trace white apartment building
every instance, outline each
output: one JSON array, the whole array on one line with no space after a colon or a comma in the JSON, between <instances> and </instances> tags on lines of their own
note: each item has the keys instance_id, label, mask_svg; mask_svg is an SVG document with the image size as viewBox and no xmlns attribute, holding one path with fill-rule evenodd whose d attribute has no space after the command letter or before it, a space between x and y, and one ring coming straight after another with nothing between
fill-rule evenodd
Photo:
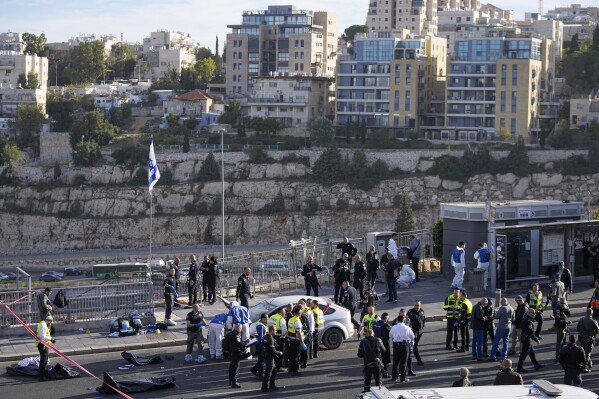
<instances>
[{"instance_id":1,"label":"white apartment building","mask_svg":"<svg viewBox=\"0 0 599 399\"><path fill-rule=\"evenodd\" d=\"M599 123L599 89L595 89L587 96L576 96L570 99L570 128L574 129L587 127L591 123Z\"/></svg>"},{"instance_id":2,"label":"white apartment building","mask_svg":"<svg viewBox=\"0 0 599 399\"><path fill-rule=\"evenodd\" d=\"M438 8L438 0L381 0L370 2L366 24L371 31L384 32L400 31L406 29L415 35L436 35L438 18L437 16Z\"/></svg>"},{"instance_id":3,"label":"white apartment building","mask_svg":"<svg viewBox=\"0 0 599 399\"><path fill-rule=\"evenodd\" d=\"M142 59L138 61L138 75L143 79L151 79L155 81L166 75L170 69L180 73L183 68L187 68L193 65L196 60L194 52L197 47L190 36L181 32L171 32L167 30L160 30L155 32L151 32L149 37L144 38L143 42Z\"/></svg>"},{"instance_id":4,"label":"white apartment building","mask_svg":"<svg viewBox=\"0 0 599 399\"><path fill-rule=\"evenodd\" d=\"M286 73L282 76L264 77L257 77L254 82L252 96L248 98L248 116L260 118L272 118L278 120L282 127L304 127L312 118L328 116L329 97L334 89L334 77L320 77L296 75L292 73Z\"/></svg>"}]
</instances>

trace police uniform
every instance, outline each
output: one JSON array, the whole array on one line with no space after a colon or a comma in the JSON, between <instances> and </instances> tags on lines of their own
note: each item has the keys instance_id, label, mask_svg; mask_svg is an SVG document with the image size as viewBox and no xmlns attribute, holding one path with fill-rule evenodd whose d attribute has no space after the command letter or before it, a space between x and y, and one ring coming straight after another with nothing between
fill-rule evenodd
<instances>
[{"instance_id":1,"label":"police uniform","mask_svg":"<svg viewBox=\"0 0 599 399\"><path fill-rule=\"evenodd\" d=\"M458 320L461 340L461 346L459 349L460 352L468 351L470 343L470 335L469 331L470 318L472 313L472 309L473 305L469 299L465 298L462 302L460 311L460 315Z\"/></svg>"},{"instance_id":2,"label":"police uniform","mask_svg":"<svg viewBox=\"0 0 599 399\"><path fill-rule=\"evenodd\" d=\"M299 364L301 348L301 339L297 338L298 332L303 339L302 324L299 316L295 315L289 319L288 327L290 356L289 354L289 373L294 374L299 372Z\"/></svg>"},{"instance_id":3,"label":"police uniform","mask_svg":"<svg viewBox=\"0 0 599 399\"><path fill-rule=\"evenodd\" d=\"M317 306L311 309L314 316L314 322L315 326L312 339L312 357L316 358L318 357L319 343L319 331L324 328L325 319L323 311Z\"/></svg>"},{"instance_id":4,"label":"police uniform","mask_svg":"<svg viewBox=\"0 0 599 399\"><path fill-rule=\"evenodd\" d=\"M447 325L446 344L446 349L451 350L457 348L458 338L458 327L454 325L458 319L459 315L459 310L461 307L461 302L460 298L452 293L446 298L444 303L443 308L446 312ZM453 341L453 347L452 344L452 339Z\"/></svg>"},{"instance_id":5,"label":"police uniform","mask_svg":"<svg viewBox=\"0 0 599 399\"><path fill-rule=\"evenodd\" d=\"M37 324L37 336L39 340L36 340L36 344L38 351L40 355L40 359L38 369L38 376L40 380L47 380L48 376L46 368L48 363L48 349L45 345L40 342L41 339L44 343L49 344L54 341L50 334L50 329L45 320L43 320Z\"/></svg>"},{"instance_id":6,"label":"police uniform","mask_svg":"<svg viewBox=\"0 0 599 399\"><path fill-rule=\"evenodd\" d=\"M255 349L258 356L258 359L256 363L250 371L261 379L263 378L264 368L264 363L263 346L264 338L267 334L268 330L266 325L259 320L256 325L256 330L254 334L257 341Z\"/></svg>"},{"instance_id":7,"label":"police uniform","mask_svg":"<svg viewBox=\"0 0 599 399\"><path fill-rule=\"evenodd\" d=\"M279 371L283 366L283 361L285 356L285 352L287 331L287 323L285 318L279 313L275 313L270 317L268 322L268 326L275 326L276 332L275 339L276 349L281 352L281 356L275 357L276 367Z\"/></svg>"},{"instance_id":8,"label":"police uniform","mask_svg":"<svg viewBox=\"0 0 599 399\"><path fill-rule=\"evenodd\" d=\"M529 307L535 309L536 312L534 320L537 322L535 333L536 337L541 337L540 333L541 333L543 323L543 319L542 312L543 312L542 293L540 290L536 293L531 289L527 294L526 299L527 304L528 303Z\"/></svg>"}]
</instances>

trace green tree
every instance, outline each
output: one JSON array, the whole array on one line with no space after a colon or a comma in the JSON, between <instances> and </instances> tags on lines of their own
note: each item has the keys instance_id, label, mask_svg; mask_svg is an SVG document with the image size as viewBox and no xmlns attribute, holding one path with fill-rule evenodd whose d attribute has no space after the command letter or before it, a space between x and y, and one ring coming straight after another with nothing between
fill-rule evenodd
<instances>
[{"instance_id":1,"label":"green tree","mask_svg":"<svg viewBox=\"0 0 599 399\"><path fill-rule=\"evenodd\" d=\"M219 40L218 35L216 35L215 48L215 56L218 57L219 55Z\"/></svg>"},{"instance_id":2,"label":"green tree","mask_svg":"<svg viewBox=\"0 0 599 399\"><path fill-rule=\"evenodd\" d=\"M104 43L100 40L94 40L96 41L84 42L73 48L71 52L71 65L66 71L71 82L75 84L88 83L94 82L98 79L103 77L107 69L107 60L105 54L105 48Z\"/></svg>"},{"instance_id":3,"label":"green tree","mask_svg":"<svg viewBox=\"0 0 599 399\"><path fill-rule=\"evenodd\" d=\"M45 116L40 106L32 105L19 105L16 110L13 119L9 123L9 128L15 137L18 144L21 148L26 147L32 147L37 150L39 147L39 141L38 139L42 124L45 120Z\"/></svg>"},{"instance_id":4,"label":"green tree","mask_svg":"<svg viewBox=\"0 0 599 399\"><path fill-rule=\"evenodd\" d=\"M396 219L395 224L395 231L400 232L405 232L414 230L414 224L412 212L412 207L409 199L407 195L403 194L400 199L399 204L399 208Z\"/></svg>"},{"instance_id":5,"label":"green tree","mask_svg":"<svg viewBox=\"0 0 599 399\"><path fill-rule=\"evenodd\" d=\"M18 147L12 140L4 140L0 141L0 164L5 165L6 169L5 176L10 179L12 179L14 175L14 170L15 166L22 158L22 154Z\"/></svg>"},{"instance_id":6,"label":"green tree","mask_svg":"<svg viewBox=\"0 0 599 399\"><path fill-rule=\"evenodd\" d=\"M190 149L190 143L189 130L186 130L184 136L184 138L182 150L183 153L189 153Z\"/></svg>"},{"instance_id":7,"label":"green tree","mask_svg":"<svg viewBox=\"0 0 599 399\"><path fill-rule=\"evenodd\" d=\"M531 167L528 155L528 152L524 143L524 140L520 137L510 151L507 157L502 160L504 170L513 173L517 176L527 176L531 171Z\"/></svg>"},{"instance_id":8,"label":"green tree","mask_svg":"<svg viewBox=\"0 0 599 399\"><path fill-rule=\"evenodd\" d=\"M177 71L173 69L169 69L164 76L157 80L156 82L152 83L150 90L173 90L177 91L182 89L181 82L181 75Z\"/></svg>"},{"instance_id":9,"label":"green tree","mask_svg":"<svg viewBox=\"0 0 599 399\"><path fill-rule=\"evenodd\" d=\"M199 181L216 181L220 180L221 176L221 169L219 165L216 161L213 153L211 151L206 158L201 164L197 179Z\"/></svg>"},{"instance_id":10,"label":"green tree","mask_svg":"<svg viewBox=\"0 0 599 399\"><path fill-rule=\"evenodd\" d=\"M193 67L198 74L200 81L201 85L200 87L204 89L207 88L207 84L212 80L215 75L216 69L216 65L215 61L211 58L206 58L196 62Z\"/></svg>"},{"instance_id":11,"label":"green tree","mask_svg":"<svg viewBox=\"0 0 599 399\"><path fill-rule=\"evenodd\" d=\"M93 166L99 164L102 158L100 150L100 146L97 142L91 141L86 141L77 143L73 146L73 150L72 157L74 166Z\"/></svg>"},{"instance_id":12,"label":"green tree","mask_svg":"<svg viewBox=\"0 0 599 399\"><path fill-rule=\"evenodd\" d=\"M122 165L130 169L140 166L144 166L148 160L147 148L135 143L130 142L114 150L111 155L117 165Z\"/></svg>"},{"instance_id":13,"label":"green tree","mask_svg":"<svg viewBox=\"0 0 599 399\"><path fill-rule=\"evenodd\" d=\"M53 178L54 180L58 180L60 177L62 173L62 171L59 163L57 162L55 162L53 170Z\"/></svg>"},{"instance_id":14,"label":"green tree","mask_svg":"<svg viewBox=\"0 0 599 399\"><path fill-rule=\"evenodd\" d=\"M333 147L328 147L315 162L312 168L312 179L317 182L325 186L330 186L343 181L344 175L344 167L341 154L337 148Z\"/></svg>"},{"instance_id":15,"label":"green tree","mask_svg":"<svg viewBox=\"0 0 599 399\"><path fill-rule=\"evenodd\" d=\"M592 50L595 51L599 52L599 25L597 25L594 30L593 33L591 47Z\"/></svg>"},{"instance_id":16,"label":"green tree","mask_svg":"<svg viewBox=\"0 0 599 399\"><path fill-rule=\"evenodd\" d=\"M70 140L71 146L74 148L83 141L88 142L94 142L100 145L108 145L118 131L118 128L109 123L100 111L95 110L85 114L79 119L73 123Z\"/></svg>"},{"instance_id":17,"label":"green tree","mask_svg":"<svg viewBox=\"0 0 599 399\"><path fill-rule=\"evenodd\" d=\"M41 86L40 85L37 73L30 72L26 75L23 73L19 74L18 78L18 82L17 82L20 87L24 89L37 89Z\"/></svg>"},{"instance_id":18,"label":"green tree","mask_svg":"<svg viewBox=\"0 0 599 399\"><path fill-rule=\"evenodd\" d=\"M344 30L344 33L342 34L342 38L345 42L349 43L353 43L354 40L357 33L368 33L369 29L367 25L352 25Z\"/></svg>"},{"instance_id":19,"label":"green tree","mask_svg":"<svg viewBox=\"0 0 599 399\"><path fill-rule=\"evenodd\" d=\"M199 47L194 50L196 61L199 61L205 59L212 59L214 56L209 48L205 47Z\"/></svg>"},{"instance_id":20,"label":"green tree","mask_svg":"<svg viewBox=\"0 0 599 399\"><path fill-rule=\"evenodd\" d=\"M31 55L35 54L39 56L45 55L47 48L46 41L46 37L44 33L37 35L26 32L22 34L22 39L25 44L25 49L22 51L26 54L31 54Z\"/></svg>"},{"instance_id":21,"label":"green tree","mask_svg":"<svg viewBox=\"0 0 599 399\"><path fill-rule=\"evenodd\" d=\"M568 49L568 55L572 54L579 50L580 48L579 38L578 33L575 33L572 38L569 44Z\"/></svg>"},{"instance_id":22,"label":"green tree","mask_svg":"<svg viewBox=\"0 0 599 399\"><path fill-rule=\"evenodd\" d=\"M432 228L433 253L433 256L440 259L443 255L443 220L441 219L433 223Z\"/></svg>"},{"instance_id":23,"label":"green tree","mask_svg":"<svg viewBox=\"0 0 599 399\"><path fill-rule=\"evenodd\" d=\"M312 119L308 123L308 130L313 141L317 145L322 146L326 146L330 145L333 141L334 134L334 130L332 125L330 121L325 118L320 117Z\"/></svg>"},{"instance_id":24,"label":"green tree","mask_svg":"<svg viewBox=\"0 0 599 399\"><path fill-rule=\"evenodd\" d=\"M136 64L136 57L132 50L124 43L117 43L112 45L110 55L110 68L113 72L115 80L117 78L129 79L133 75Z\"/></svg>"}]
</instances>

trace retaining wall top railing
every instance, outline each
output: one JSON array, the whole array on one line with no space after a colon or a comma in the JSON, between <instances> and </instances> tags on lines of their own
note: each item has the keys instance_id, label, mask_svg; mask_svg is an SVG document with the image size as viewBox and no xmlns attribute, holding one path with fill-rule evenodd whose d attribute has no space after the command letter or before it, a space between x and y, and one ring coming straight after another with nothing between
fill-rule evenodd
<instances>
[{"instance_id":1,"label":"retaining wall top railing","mask_svg":"<svg viewBox=\"0 0 599 399\"><path fill-rule=\"evenodd\" d=\"M152 294L153 285L151 281L138 282L57 288L53 292L50 298L52 302L58 292L62 291L69 304L63 308L55 308L52 313L55 321L68 323L83 320L99 320L112 319L116 317L126 315L131 312L136 312L140 314L154 312L154 305ZM33 293L28 298L10 305L11 310L17 314L23 321L29 324L40 322L40 315L38 307L38 295L44 290L31 291L23 290L19 291L0 292L0 304L8 304L28 294ZM6 327L19 324L3 305L0 310L0 327Z\"/></svg>"}]
</instances>

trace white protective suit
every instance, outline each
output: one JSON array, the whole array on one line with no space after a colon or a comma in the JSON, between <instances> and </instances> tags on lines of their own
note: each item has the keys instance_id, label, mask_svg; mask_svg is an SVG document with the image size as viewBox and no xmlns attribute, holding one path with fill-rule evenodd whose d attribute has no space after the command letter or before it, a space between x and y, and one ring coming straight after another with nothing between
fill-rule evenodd
<instances>
[{"instance_id":1,"label":"white protective suit","mask_svg":"<svg viewBox=\"0 0 599 399\"><path fill-rule=\"evenodd\" d=\"M397 283L399 284L399 288L410 288L415 281L416 277L415 273L409 264L404 264L401 270L397 279Z\"/></svg>"}]
</instances>

